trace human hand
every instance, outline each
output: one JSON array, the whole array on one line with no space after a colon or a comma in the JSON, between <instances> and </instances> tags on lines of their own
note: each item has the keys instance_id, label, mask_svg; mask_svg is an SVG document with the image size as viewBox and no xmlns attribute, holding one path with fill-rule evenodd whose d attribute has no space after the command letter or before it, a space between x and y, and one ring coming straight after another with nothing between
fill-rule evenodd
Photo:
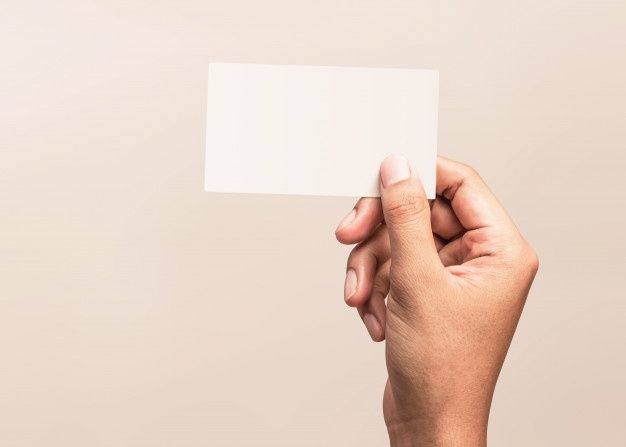
<instances>
[{"instance_id":1,"label":"human hand","mask_svg":"<svg viewBox=\"0 0 626 447\"><path fill-rule=\"evenodd\" d=\"M468 166L440 157L437 163L437 198L429 205L420 181L402 156L390 156L383 161L380 171L381 199L363 198L340 224L336 232L337 239L344 244L358 243L349 256L344 294L347 305L357 308L372 339L376 341L386 340L386 359L389 378L384 391L383 412L392 445L485 445L489 410L497 379L538 266L537 257L479 175Z\"/></svg>"}]
</instances>

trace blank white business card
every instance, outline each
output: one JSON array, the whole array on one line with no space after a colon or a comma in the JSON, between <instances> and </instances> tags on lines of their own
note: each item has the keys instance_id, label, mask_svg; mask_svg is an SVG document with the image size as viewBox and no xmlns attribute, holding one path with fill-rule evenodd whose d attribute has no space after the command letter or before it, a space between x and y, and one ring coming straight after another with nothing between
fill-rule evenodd
<instances>
[{"instance_id":1,"label":"blank white business card","mask_svg":"<svg viewBox=\"0 0 626 447\"><path fill-rule=\"evenodd\" d=\"M428 196L434 199L437 137L438 99L438 72L432 70L317 66L211 63L208 72L205 191L224 192L378 197L379 169L381 161L391 153L401 154L408 158L423 183Z\"/></svg>"}]
</instances>

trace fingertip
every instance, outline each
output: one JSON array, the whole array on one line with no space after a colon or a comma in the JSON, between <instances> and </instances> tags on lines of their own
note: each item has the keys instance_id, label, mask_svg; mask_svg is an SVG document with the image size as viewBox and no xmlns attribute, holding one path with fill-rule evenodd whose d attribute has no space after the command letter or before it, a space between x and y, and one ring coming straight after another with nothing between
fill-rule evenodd
<instances>
[{"instance_id":1,"label":"fingertip","mask_svg":"<svg viewBox=\"0 0 626 447\"><path fill-rule=\"evenodd\" d=\"M354 231L342 230L335 230L335 239L342 244L347 245L351 245L360 242L360 239L354 233Z\"/></svg>"},{"instance_id":2,"label":"fingertip","mask_svg":"<svg viewBox=\"0 0 626 447\"><path fill-rule=\"evenodd\" d=\"M349 306L353 297L358 291L358 277L356 272L354 268L349 268L346 273L345 281L344 286L344 300Z\"/></svg>"},{"instance_id":3,"label":"fingertip","mask_svg":"<svg viewBox=\"0 0 626 447\"><path fill-rule=\"evenodd\" d=\"M384 334L382 326L378 320L373 314L369 312L364 312L362 318L363 322L372 340L376 342L382 341L384 338Z\"/></svg>"},{"instance_id":4,"label":"fingertip","mask_svg":"<svg viewBox=\"0 0 626 447\"><path fill-rule=\"evenodd\" d=\"M347 286L344 289L344 300L346 304L350 307L360 307L366 304L369 298L371 291L371 286L367 277L362 277L362 280L358 279L358 275L356 275L354 280L355 282L355 288L353 291L349 292L345 290ZM350 270L355 271L350 269L346 276L346 282L353 281L347 277L352 276Z\"/></svg>"},{"instance_id":5,"label":"fingertip","mask_svg":"<svg viewBox=\"0 0 626 447\"><path fill-rule=\"evenodd\" d=\"M380 173L381 185L383 189L406 180L410 178L412 174L412 170L408 159L402 155L398 154L391 154L382 161L380 168Z\"/></svg>"},{"instance_id":6,"label":"fingertip","mask_svg":"<svg viewBox=\"0 0 626 447\"><path fill-rule=\"evenodd\" d=\"M424 188L420 178L414 170L406 157L397 154L393 154L385 158L381 164L380 173L380 181L381 203L384 213L388 208L393 207L400 202L413 202L418 199L430 205Z\"/></svg>"},{"instance_id":7,"label":"fingertip","mask_svg":"<svg viewBox=\"0 0 626 447\"><path fill-rule=\"evenodd\" d=\"M335 232L337 233L348 227L353 223L357 216L357 209L353 208L339 223Z\"/></svg>"},{"instance_id":8,"label":"fingertip","mask_svg":"<svg viewBox=\"0 0 626 447\"><path fill-rule=\"evenodd\" d=\"M383 220L382 213L382 207L379 198L362 198L356 203L355 208L342 219L335 232L335 236L338 241L343 244L353 244L361 242L369 237L376 228Z\"/></svg>"},{"instance_id":9,"label":"fingertip","mask_svg":"<svg viewBox=\"0 0 626 447\"><path fill-rule=\"evenodd\" d=\"M367 255L362 258L363 252L357 252L355 256L354 253L349 260L344 283L344 300L347 305L351 307L359 307L364 305L369 298L372 288L372 280L373 270L375 267L375 262Z\"/></svg>"}]
</instances>

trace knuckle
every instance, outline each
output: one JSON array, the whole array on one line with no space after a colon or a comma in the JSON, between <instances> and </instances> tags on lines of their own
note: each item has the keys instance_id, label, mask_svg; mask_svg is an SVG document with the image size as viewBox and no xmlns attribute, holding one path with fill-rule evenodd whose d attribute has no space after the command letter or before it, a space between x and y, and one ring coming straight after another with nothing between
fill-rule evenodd
<instances>
[{"instance_id":1,"label":"knuckle","mask_svg":"<svg viewBox=\"0 0 626 447\"><path fill-rule=\"evenodd\" d=\"M469 250L475 245L481 244L490 241L490 236L485 228L481 230L477 230L469 231L463 234L461 241L464 249Z\"/></svg>"},{"instance_id":2,"label":"knuckle","mask_svg":"<svg viewBox=\"0 0 626 447\"><path fill-rule=\"evenodd\" d=\"M510 257L511 264L517 268L516 270L521 273L524 277L529 276L533 279L539 268L539 260L538 256L531 246L520 236L520 241L516 244L511 244L516 246L519 248L511 250Z\"/></svg>"},{"instance_id":3,"label":"knuckle","mask_svg":"<svg viewBox=\"0 0 626 447\"><path fill-rule=\"evenodd\" d=\"M461 164L461 171L464 183L469 186L475 186L480 185L485 183L482 177L478 171L473 167L469 165L465 164Z\"/></svg>"},{"instance_id":4,"label":"knuckle","mask_svg":"<svg viewBox=\"0 0 626 447\"><path fill-rule=\"evenodd\" d=\"M382 255L373 240L369 240L359 244L352 249L348 257L347 264L348 268L357 266L358 265L373 265Z\"/></svg>"},{"instance_id":5,"label":"knuckle","mask_svg":"<svg viewBox=\"0 0 626 447\"><path fill-rule=\"evenodd\" d=\"M456 162L456 172L459 176L443 190L442 195L447 198L452 198L461 187L470 188L480 188L481 186L486 184L476 169L469 165L460 162Z\"/></svg>"},{"instance_id":6,"label":"knuckle","mask_svg":"<svg viewBox=\"0 0 626 447\"><path fill-rule=\"evenodd\" d=\"M539 268L540 263L539 258L536 252L530 247L528 247L527 261L527 265L530 271L533 275L536 274Z\"/></svg>"},{"instance_id":7,"label":"knuckle","mask_svg":"<svg viewBox=\"0 0 626 447\"><path fill-rule=\"evenodd\" d=\"M461 239L461 254L462 258L472 259L481 255L484 254L501 251L501 247L505 245L502 240L502 236L494 232L488 228L481 228L483 229L472 230L464 233Z\"/></svg>"},{"instance_id":8,"label":"knuckle","mask_svg":"<svg viewBox=\"0 0 626 447\"><path fill-rule=\"evenodd\" d=\"M470 178L474 178L481 179L480 175L476 169L468 164L460 163L461 167L461 169L465 177Z\"/></svg>"},{"instance_id":9,"label":"knuckle","mask_svg":"<svg viewBox=\"0 0 626 447\"><path fill-rule=\"evenodd\" d=\"M410 222L420 218L430 210L428 202L426 198L409 192L403 192L393 201L389 204L386 210L386 219L393 221L391 222L400 223Z\"/></svg>"}]
</instances>

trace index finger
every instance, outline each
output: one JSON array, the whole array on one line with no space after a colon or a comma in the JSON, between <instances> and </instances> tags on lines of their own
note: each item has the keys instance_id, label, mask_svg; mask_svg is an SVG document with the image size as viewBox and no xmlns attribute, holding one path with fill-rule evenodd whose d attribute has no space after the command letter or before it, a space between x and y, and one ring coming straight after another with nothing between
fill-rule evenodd
<instances>
[{"instance_id":1,"label":"index finger","mask_svg":"<svg viewBox=\"0 0 626 447\"><path fill-rule=\"evenodd\" d=\"M368 198L366 197L359 200L352 211L346 215L339 225L335 233L338 241L344 244L353 244L361 242L369 237L376 229L383 220L383 216L381 202L379 198Z\"/></svg>"},{"instance_id":2,"label":"index finger","mask_svg":"<svg viewBox=\"0 0 626 447\"><path fill-rule=\"evenodd\" d=\"M439 156L437 160L437 169L436 192L450 201L453 210L463 227L468 230L472 230L486 227L513 223L505 210L482 179L474 169L461 163Z\"/></svg>"}]
</instances>

